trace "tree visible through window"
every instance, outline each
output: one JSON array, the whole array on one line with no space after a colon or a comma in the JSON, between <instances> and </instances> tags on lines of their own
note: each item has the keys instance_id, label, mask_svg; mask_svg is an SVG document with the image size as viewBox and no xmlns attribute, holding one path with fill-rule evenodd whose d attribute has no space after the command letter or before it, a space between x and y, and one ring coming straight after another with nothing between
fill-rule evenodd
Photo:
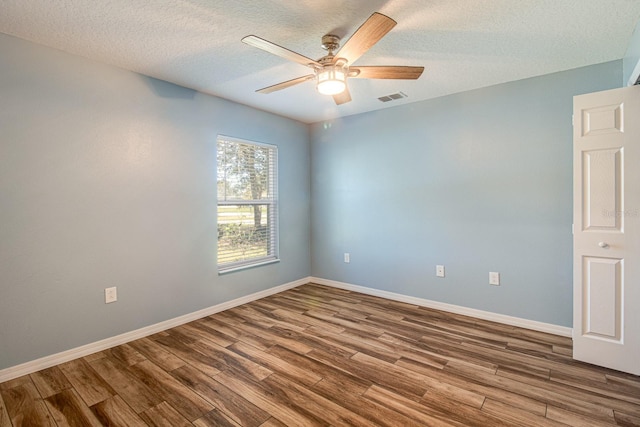
<instances>
[{"instance_id":1,"label":"tree visible through window","mask_svg":"<svg viewBox=\"0 0 640 427\"><path fill-rule=\"evenodd\" d=\"M218 232L218 266L220 272L277 260L277 216L278 212L277 199L277 147L220 136L217 142L217 176L218 210L217 216Z\"/></svg>"}]
</instances>

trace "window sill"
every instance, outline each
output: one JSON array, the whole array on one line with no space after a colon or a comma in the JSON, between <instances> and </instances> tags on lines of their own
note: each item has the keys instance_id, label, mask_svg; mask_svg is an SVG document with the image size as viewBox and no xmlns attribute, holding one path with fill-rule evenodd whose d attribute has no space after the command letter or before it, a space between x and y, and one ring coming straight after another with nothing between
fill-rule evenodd
<instances>
[{"instance_id":1,"label":"window sill","mask_svg":"<svg viewBox=\"0 0 640 427\"><path fill-rule=\"evenodd\" d=\"M281 262L279 258L275 259L271 259L258 262L250 264L234 266L220 270L218 270L218 275L226 275L226 274L249 269L262 266Z\"/></svg>"}]
</instances>

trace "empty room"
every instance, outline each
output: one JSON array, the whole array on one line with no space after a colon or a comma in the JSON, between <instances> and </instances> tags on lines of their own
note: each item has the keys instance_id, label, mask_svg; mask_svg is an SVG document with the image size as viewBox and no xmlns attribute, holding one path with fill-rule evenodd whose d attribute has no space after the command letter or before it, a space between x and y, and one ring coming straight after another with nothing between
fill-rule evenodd
<instances>
[{"instance_id":1,"label":"empty room","mask_svg":"<svg viewBox=\"0 0 640 427\"><path fill-rule=\"evenodd\" d=\"M0 426L640 426L640 0L408 0L298 1L162 0L1 0L0 5Z\"/></svg>"}]
</instances>

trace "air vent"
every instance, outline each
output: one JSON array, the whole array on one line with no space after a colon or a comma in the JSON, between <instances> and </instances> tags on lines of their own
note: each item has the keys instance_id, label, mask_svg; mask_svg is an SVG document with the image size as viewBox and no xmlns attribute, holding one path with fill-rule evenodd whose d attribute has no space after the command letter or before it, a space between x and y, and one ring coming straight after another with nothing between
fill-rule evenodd
<instances>
[{"instance_id":1,"label":"air vent","mask_svg":"<svg viewBox=\"0 0 640 427\"><path fill-rule=\"evenodd\" d=\"M387 102L403 98L406 98L407 96L406 94L402 92L397 92L399 93L396 93L381 97L377 98L382 102Z\"/></svg>"}]
</instances>

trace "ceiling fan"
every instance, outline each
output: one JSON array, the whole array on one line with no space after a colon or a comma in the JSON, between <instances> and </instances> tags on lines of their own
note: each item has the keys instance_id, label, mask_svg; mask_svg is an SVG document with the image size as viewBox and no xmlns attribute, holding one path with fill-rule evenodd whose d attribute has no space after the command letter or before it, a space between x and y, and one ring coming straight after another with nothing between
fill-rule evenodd
<instances>
[{"instance_id":1,"label":"ceiling fan","mask_svg":"<svg viewBox=\"0 0 640 427\"><path fill-rule=\"evenodd\" d=\"M283 82L257 90L256 92L266 94L293 86L300 83L315 79L317 83L317 89L320 93L333 96L335 103L339 105L351 101L351 96L346 83L348 78L389 79L419 79L425 67L411 66L357 66L351 65L388 33L397 23L392 19L382 14L376 12L371 15L338 51L340 39L337 35L328 34L322 37L322 47L329 52L317 61L253 35L246 36L241 40L246 44L253 46L286 59L312 68L314 73Z\"/></svg>"}]
</instances>

